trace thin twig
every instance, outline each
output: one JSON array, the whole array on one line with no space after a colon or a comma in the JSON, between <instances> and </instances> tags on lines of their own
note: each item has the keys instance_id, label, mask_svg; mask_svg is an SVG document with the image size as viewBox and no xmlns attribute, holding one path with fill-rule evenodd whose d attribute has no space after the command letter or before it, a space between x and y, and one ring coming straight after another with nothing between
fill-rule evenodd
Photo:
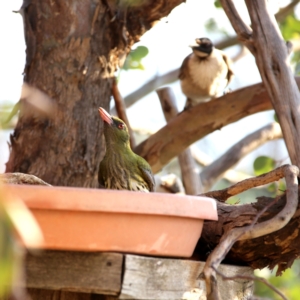
<instances>
[{"instance_id":1,"label":"thin twig","mask_svg":"<svg viewBox=\"0 0 300 300\"><path fill-rule=\"evenodd\" d=\"M112 88L112 94L114 99L118 117L124 121L128 128L128 129L130 136L130 143L132 150L136 145L133 131L128 120L126 112L126 108L124 104L124 101L119 91L117 83L115 78L114 77Z\"/></svg>"},{"instance_id":2,"label":"thin twig","mask_svg":"<svg viewBox=\"0 0 300 300\"><path fill-rule=\"evenodd\" d=\"M245 234L248 230L252 230L254 226L258 220L264 213L267 209L271 207L275 202L276 204L276 199L270 203L266 206L258 213L249 226L243 227L238 231L236 228L228 231L222 236L218 245L209 256L205 264L203 271L199 274L198 279L205 280L206 284L207 295L207 299L219 300L219 295L217 287L216 273L215 271L218 267L221 262L225 257L230 250L234 243L241 238L243 234Z\"/></svg>"},{"instance_id":3,"label":"thin twig","mask_svg":"<svg viewBox=\"0 0 300 300\"><path fill-rule=\"evenodd\" d=\"M230 21L232 26L236 32L239 40L246 44L248 48L252 53L254 50L252 46L252 30L243 20L238 13L232 0L220 0L222 6L226 14Z\"/></svg>"},{"instance_id":4,"label":"thin twig","mask_svg":"<svg viewBox=\"0 0 300 300\"><path fill-rule=\"evenodd\" d=\"M277 181L282 178L284 177L284 173L283 168L289 165L285 165L271 171L271 172L255 177L253 177L246 179L231 186L222 190L209 191L209 192L202 194L202 196L210 197L214 198L220 202L224 202L231 197L241 193L251 188L252 188L268 184Z\"/></svg>"},{"instance_id":5,"label":"thin twig","mask_svg":"<svg viewBox=\"0 0 300 300\"><path fill-rule=\"evenodd\" d=\"M281 297L282 297L283 300L288 300L278 289L264 278L255 276L239 275L231 276L227 276L223 274L223 273L213 266L212 267L217 274L224 280L230 280L243 279L247 280L258 281L263 283L271 289Z\"/></svg>"},{"instance_id":6,"label":"thin twig","mask_svg":"<svg viewBox=\"0 0 300 300\"><path fill-rule=\"evenodd\" d=\"M210 188L217 179L227 170L237 164L240 159L259 147L260 146L268 141L276 139L282 138L282 134L281 129L278 123L273 122L273 123L267 125L248 135L235 144L231 147L221 156L207 167L203 169L200 175L205 192Z\"/></svg>"},{"instance_id":7,"label":"thin twig","mask_svg":"<svg viewBox=\"0 0 300 300\"><path fill-rule=\"evenodd\" d=\"M249 50L243 45L241 45L239 51L235 56L231 58L232 62L236 62L244 57L249 54Z\"/></svg>"}]
</instances>

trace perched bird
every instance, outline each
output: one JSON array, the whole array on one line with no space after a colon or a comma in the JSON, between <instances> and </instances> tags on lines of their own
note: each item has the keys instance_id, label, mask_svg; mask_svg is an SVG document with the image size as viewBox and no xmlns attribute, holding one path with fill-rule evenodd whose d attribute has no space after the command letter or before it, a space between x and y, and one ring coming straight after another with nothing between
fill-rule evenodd
<instances>
[{"instance_id":1,"label":"perched bird","mask_svg":"<svg viewBox=\"0 0 300 300\"><path fill-rule=\"evenodd\" d=\"M204 102L216 97L222 92L229 83L233 76L233 72L231 68L231 64L230 60L224 52L214 48L213 44L209 38L200 38L195 40L196 44L191 45L193 52L185 58L180 69L179 77L183 94L185 94L187 98L185 109L192 107L201 102Z\"/></svg>"},{"instance_id":2,"label":"perched bird","mask_svg":"<svg viewBox=\"0 0 300 300\"><path fill-rule=\"evenodd\" d=\"M153 175L150 166L145 159L137 155L131 150L129 140L130 138L126 124L119 118L111 116L107 111L101 107L98 109L100 116L104 122L104 133L106 144L106 153L102 161L101 160L98 176L98 180L100 185L108 189L126 190L137 191L150 192L154 191L155 183Z\"/></svg>"}]
</instances>

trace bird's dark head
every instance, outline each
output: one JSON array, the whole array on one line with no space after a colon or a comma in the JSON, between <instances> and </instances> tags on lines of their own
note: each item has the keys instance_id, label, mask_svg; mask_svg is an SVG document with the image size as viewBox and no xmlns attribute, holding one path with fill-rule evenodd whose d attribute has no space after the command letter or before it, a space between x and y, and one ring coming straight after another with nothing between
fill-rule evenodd
<instances>
[{"instance_id":1,"label":"bird's dark head","mask_svg":"<svg viewBox=\"0 0 300 300\"><path fill-rule=\"evenodd\" d=\"M194 44L190 45L195 55L204 58L210 55L213 50L214 47L213 44L210 39L206 38L197 38Z\"/></svg>"},{"instance_id":2,"label":"bird's dark head","mask_svg":"<svg viewBox=\"0 0 300 300\"><path fill-rule=\"evenodd\" d=\"M129 140L130 138L129 133L126 124L120 119L116 117L110 115L106 110L101 107L98 109L100 116L104 122L104 134L105 136L106 144L110 144L123 145L129 146Z\"/></svg>"}]
</instances>

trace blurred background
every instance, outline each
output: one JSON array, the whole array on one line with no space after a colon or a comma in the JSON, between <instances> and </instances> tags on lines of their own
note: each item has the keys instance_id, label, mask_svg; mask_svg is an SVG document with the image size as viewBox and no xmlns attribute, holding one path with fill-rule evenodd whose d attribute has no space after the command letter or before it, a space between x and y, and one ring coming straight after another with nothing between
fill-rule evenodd
<instances>
[{"instance_id":1,"label":"blurred background","mask_svg":"<svg viewBox=\"0 0 300 300\"><path fill-rule=\"evenodd\" d=\"M232 37L235 33L222 9L217 1L208 1L188 0L174 9L168 17L164 18L142 37L139 43L135 45L123 68L117 74L119 88L123 97L128 100L131 94L144 84L155 78L158 82L161 77L180 67L183 60L192 51L188 46L194 42L195 38L208 37L216 44ZM20 98L25 60L25 45L23 31L23 21L21 15L12 11L18 11L22 4L20 0L0 1L0 35L2 43L0 59L0 120L4 121ZM234 144L250 133L274 121L274 111L269 111L247 117L208 135L194 145L205 159L213 161L221 155ZM157 94L151 91L129 107L127 111L129 121L136 134L138 143L166 124ZM229 87L232 91L261 81L253 56L247 51L241 52L241 47L236 45L223 50L232 58L235 58L234 68L235 76ZM259 157L264 156L272 159L271 167L290 162L283 140L275 140L267 143L246 156L235 166L235 170L246 176L252 176L256 174L252 163ZM287 270L281 278L270 278L290 299L298 299L300 294L300 286L296 283L299 278L299 265L297 261L291 270ZM300 4L294 6L288 17L279 24L285 40L300 40ZM18 117L14 117L8 125L0 127L0 173L5 172L5 165L9 155L8 141ZM172 88L176 96L178 109L182 110L186 100L180 89L178 80L167 85ZM270 0L271 8L274 14L291 2L286 0ZM246 23L250 23L246 8L243 1L235 1L235 4ZM300 72L299 52L291 55L291 66L296 74ZM245 199L254 199L252 195L259 195L274 194L274 188L264 189L258 189L251 193ZM166 174L170 172L178 173L177 162L175 158L160 174ZM257 288L260 295L274 298L267 288L259 284ZM212 188L222 188L229 185L229 182L223 179ZM270 277L271 273L264 269L258 274ZM112 110L115 102L110 101Z\"/></svg>"}]
</instances>

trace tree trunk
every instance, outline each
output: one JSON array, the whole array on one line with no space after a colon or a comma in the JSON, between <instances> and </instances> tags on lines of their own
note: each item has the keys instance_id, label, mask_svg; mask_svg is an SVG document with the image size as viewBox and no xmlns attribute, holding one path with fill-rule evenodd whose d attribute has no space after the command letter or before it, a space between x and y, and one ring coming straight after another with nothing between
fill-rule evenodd
<instances>
[{"instance_id":1,"label":"tree trunk","mask_svg":"<svg viewBox=\"0 0 300 300\"><path fill-rule=\"evenodd\" d=\"M115 2L105 1L52 1L48 0L42 1L33 0L24 2L22 9L24 19L27 53L24 82L42 91L52 99L53 112L49 117L49 113L43 114L27 99L21 99L19 120L11 139L10 157L6 167L6 172L19 172L36 175L52 185L71 186L97 187L98 166L104 154L103 139L102 134L103 128L98 115L97 108L101 106L108 110L109 106L113 76L119 64L125 57L133 43L137 41L144 32L152 27L155 21L166 15L177 5L183 1L175 0L164 3L159 0L150 3L146 2L136 3L134 7L116 7ZM39 106L46 100L40 98L38 103L33 103Z\"/></svg>"},{"instance_id":2,"label":"tree trunk","mask_svg":"<svg viewBox=\"0 0 300 300\"><path fill-rule=\"evenodd\" d=\"M42 1L24 1L21 11L24 21L25 40L27 45L24 81L28 84L24 89L20 105L19 119L13 134L11 135L10 156L6 166L6 172L20 172L35 175L53 185L67 186L98 187L97 177L99 164L104 154L103 126L98 115L97 107L102 106L108 111L114 74L118 66L124 59L132 46L144 32L152 27L155 21L167 15L176 6L183 0L174 0L166 2L161 0L136 3L134 7L117 7L115 2L108 0L96 1L48 0ZM31 290L32 299L48 298L65 299L104 299L105 297L92 294L80 294L39 290Z\"/></svg>"},{"instance_id":3,"label":"tree trunk","mask_svg":"<svg viewBox=\"0 0 300 300\"><path fill-rule=\"evenodd\" d=\"M92 23L93 15L88 1L74 2L70 0L65 2L33 1L24 9L25 34L27 47L27 59L24 79L29 85L37 87L52 98L55 104L55 115L51 118L40 116L34 118L26 112L29 108L28 101L23 101L18 123L11 138L11 153L7 165L6 172L21 172L35 175L54 185L63 185L97 187L97 170L103 151L101 140L102 132L102 126L98 116L97 107L102 106L108 110L112 77L115 67L111 68L110 73L105 73L98 56L108 57L109 51L114 45L111 37L112 33L109 27L109 20L106 16L105 7L100 3L99 14L94 24ZM92 34L92 26L102 28Z\"/></svg>"}]
</instances>

